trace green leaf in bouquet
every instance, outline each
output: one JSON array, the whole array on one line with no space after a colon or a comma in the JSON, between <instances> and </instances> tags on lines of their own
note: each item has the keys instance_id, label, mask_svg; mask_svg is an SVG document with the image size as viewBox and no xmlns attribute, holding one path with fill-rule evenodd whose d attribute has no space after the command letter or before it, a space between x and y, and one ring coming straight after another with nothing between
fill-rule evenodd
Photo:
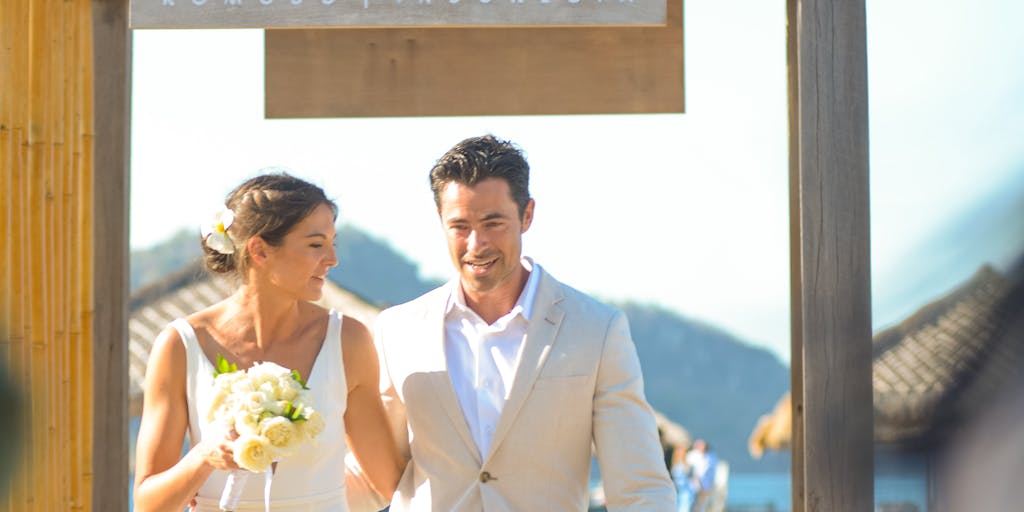
<instances>
[{"instance_id":1,"label":"green leaf in bouquet","mask_svg":"<svg viewBox=\"0 0 1024 512\"><path fill-rule=\"evenodd\" d=\"M238 366L234 363L229 363L223 355L218 353L217 358L214 375L215 377L221 374L232 373L238 371Z\"/></svg>"},{"instance_id":2,"label":"green leaf in bouquet","mask_svg":"<svg viewBox=\"0 0 1024 512\"><path fill-rule=\"evenodd\" d=\"M283 417L288 419L294 423L307 420L302 413L303 407L301 404L297 407L290 401L285 404L283 411Z\"/></svg>"},{"instance_id":3,"label":"green leaf in bouquet","mask_svg":"<svg viewBox=\"0 0 1024 512\"><path fill-rule=\"evenodd\" d=\"M291 375L295 381L299 383L304 390L308 390L310 389L306 386L306 382L301 378L301 376L298 371L293 369L291 371Z\"/></svg>"}]
</instances>

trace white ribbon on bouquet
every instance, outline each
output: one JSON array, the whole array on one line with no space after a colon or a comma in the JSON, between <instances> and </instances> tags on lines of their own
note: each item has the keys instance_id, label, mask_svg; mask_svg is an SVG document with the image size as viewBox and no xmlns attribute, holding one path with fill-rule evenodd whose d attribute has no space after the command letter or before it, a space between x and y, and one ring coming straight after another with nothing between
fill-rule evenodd
<instances>
[{"instance_id":1,"label":"white ribbon on bouquet","mask_svg":"<svg viewBox=\"0 0 1024 512\"><path fill-rule=\"evenodd\" d=\"M231 471L228 476L219 502L219 506L222 512L232 512L236 509L247 481L252 472L240 469ZM265 480L264 487L265 512L270 512L270 497L274 471L271 465L264 473Z\"/></svg>"}]
</instances>

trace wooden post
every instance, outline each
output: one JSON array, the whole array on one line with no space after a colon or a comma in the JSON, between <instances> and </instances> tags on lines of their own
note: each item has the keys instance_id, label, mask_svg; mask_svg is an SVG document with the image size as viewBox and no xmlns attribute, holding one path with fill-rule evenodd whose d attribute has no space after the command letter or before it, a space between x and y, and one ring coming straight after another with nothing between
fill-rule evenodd
<instances>
[{"instance_id":1,"label":"wooden post","mask_svg":"<svg viewBox=\"0 0 1024 512\"><path fill-rule=\"evenodd\" d=\"M128 28L128 0L93 0L94 112L94 182L95 206L93 219L94 249L94 322L93 326L94 442L94 470L92 511L128 511L128 301L129 241L128 230L129 204L130 40Z\"/></svg>"},{"instance_id":2,"label":"wooden post","mask_svg":"<svg viewBox=\"0 0 1024 512\"><path fill-rule=\"evenodd\" d=\"M792 379L793 419L793 512L873 511L873 417L871 375L871 335L866 34L864 1L787 0L790 135Z\"/></svg>"}]
</instances>

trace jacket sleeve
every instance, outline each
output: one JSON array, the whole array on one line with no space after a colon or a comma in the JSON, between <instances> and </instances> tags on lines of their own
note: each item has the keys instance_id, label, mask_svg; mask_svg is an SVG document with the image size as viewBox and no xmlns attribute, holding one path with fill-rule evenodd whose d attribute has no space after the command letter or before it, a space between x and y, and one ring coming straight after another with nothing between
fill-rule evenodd
<instances>
[{"instance_id":1,"label":"jacket sleeve","mask_svg":"<svg viewBox=\"0 0 1024 512\"><path fill-rule=\"evenodd\" d=\"M594 399L593 436L605 493L608 512L625 511L672 511L675 507L676 496L664 460L653 412L644 396L642 374L635 346L630 335L627 319L623 313L616 312L609 325L599 364Z\"/></svg>"}]
</instances>

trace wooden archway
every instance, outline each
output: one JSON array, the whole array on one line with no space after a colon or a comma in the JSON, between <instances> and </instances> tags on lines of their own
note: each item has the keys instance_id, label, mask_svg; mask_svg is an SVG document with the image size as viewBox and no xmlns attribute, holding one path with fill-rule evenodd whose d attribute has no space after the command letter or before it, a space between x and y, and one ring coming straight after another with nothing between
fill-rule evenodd
<instances>
[{"instance_id":1,"label":"wooden archway","mask_svg":"<svg viewBox=\"0 0 1024 512\"><path fill-rule=\"evenodd\" d=\"M793 510L866 511L873 509L871 417L871 350L865 1L787 0L790 142L791 301L793 420ZM31 457L44 467L57 467L66 450L78 453L93 469L74 475L68 485L79 490L73 497L36 482L11 494L7 502L15 509L60 509L127 510L128 482L127 465L127 353L130 47L127 0L91 0L91 17L82 30L91 31L92 111L83 122L91 126L92 174L83 182L74 183L70 191L90 194L89 210L81 218L92 281L91 296L83 298L91 359L84 381L92 388L70 413L91 419L91 436L78 431L59 447L30 444ZM25 63L9 66L5 59L0 78L5 92L0 130L8 130L14 121L9 105L19 105L46 91L27 88L25 98L8 94L11 75L27 72ZM4 188L29 181L45 192L46 177L21 167L7 144L0 158ZM10 15L24 0L0 0L0 17L5 51L26 43L13 35ZM54 220L37 231L3 229L6 248L34 239L57 225ZM55 373L45 380L55 400L64 400L80 384ZM1 320L11 322L10 297L26 291L5 277ZM8 277L31 271L33 262L10 259L10 250L1 253ZM26 194L29 209L47 205L47 194ZM56 292L45 291L28 299L31 308L45 303ZM0 208L0 220L9 221L15 213ZM69 4L30 0L30 6ZM45 320L29 329L47 329ZM74 87L62 93L71 99Z\"/></svg>"}]
</instances>

